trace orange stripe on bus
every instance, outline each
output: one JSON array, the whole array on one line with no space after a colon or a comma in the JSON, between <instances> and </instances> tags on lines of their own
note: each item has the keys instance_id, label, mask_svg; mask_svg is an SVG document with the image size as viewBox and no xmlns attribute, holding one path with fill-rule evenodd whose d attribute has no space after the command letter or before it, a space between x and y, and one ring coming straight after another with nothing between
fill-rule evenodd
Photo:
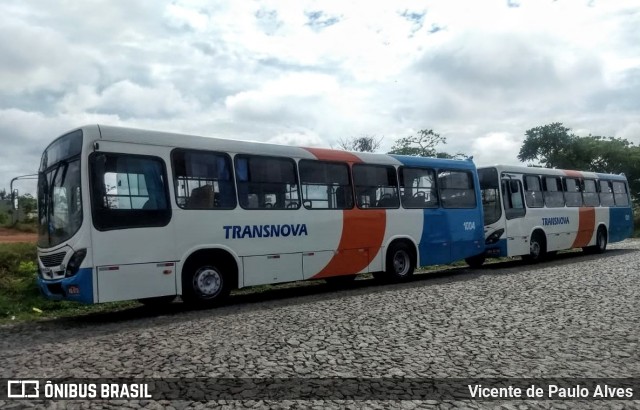
<instances>
[{"instance_id":1,"label":"orange stripe on bus","mask_svg":"<svg viewBox=\"0 0 640 410\"><path fill-rule=\"evenodd\" d=\"M577 235L573 243L572 247L583 247L588 245L593 235L595 228L595 208L591 207L584 207L579 209L579 223Z\"/></svg>"},{"instance_id":2,"label":"orange stripe on bus","mask_svg":"<svg viewBox=\"0 0 640 410\"><path fill-rule=\"evenodd\" d=\"M583 176L583 174L579 171L570 170L569 170L562 171L566 174L564 175L574 178L582 178Z\"/></svg>"},{"instance_id":3,"label":"orange stripe on bus","mask_svg":"<svg viewBox=\"0 0 640 410\"><path fill-rule=\"evenodd\" d=\"M337 252L325 267L317 274L312 277L316 279L333 276L353 274L360 272L368 266L380 250L384 237L386 226L386 210L362 209L355 208L350 210L343 210L343 229Z\"/></svg>"},{"instance_id":4,"label":"orange stripe on bus","mask_svg":"<svg viewBox=\"0 0 640 410\"><path fill-rule=\"evenodd\" d=\"M352 163L359 163L363 161L360 158L353 154L345 151L334 150L322 148L303 148L305 149L317 157L317 159L325 161L340 161Z\"/></svg>"},{"instance_id":5,"label":"orange stripe on bus","mask_svg":"<svg viewBox=\"0 0 640 410\"><path fill-rule=\"evenodd\" d=\"M341 236L337 251L327 265L312 278L320 278L343 275L356 274L367 267L380 251L384 238L386 227L386 211L378 209L364 209L355 208L353 209L343 210L343 223ZM361 159L354 154L343 151L320 148L305 148L319 160L328 161L340 161L350 163L362 163Z\"/></svg>"}]
</instances>

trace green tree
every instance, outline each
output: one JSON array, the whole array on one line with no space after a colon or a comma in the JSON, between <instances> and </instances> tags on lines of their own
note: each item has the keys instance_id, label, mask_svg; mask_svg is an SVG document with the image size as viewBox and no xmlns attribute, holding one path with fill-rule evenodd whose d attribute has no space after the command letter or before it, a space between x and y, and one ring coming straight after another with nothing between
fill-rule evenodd
<instances>
[{"instance_id":1,"label":"green tree","mask_svg":"<svg viewBox=\"0 0 640 410\"><path fill-rule=\"evenodd\" d=\"M530 129L525 132L525 139L517 157L524 162L534 161L547 168L555 168L570 169L609 173L624 173L628 179L632 195L638 199L640 192L640 148L625 139L590 135L585 137L579 137L561 123L554 123Z\"/></svg>"},{"instance_id":2,"label":"green tree","mask_svg":"<svg viewBox=\"0 0 640 410\"><path fill-rule=\"evenodd\" d=\"M23 211L25 215L35 211L37 208L37 201L32 195L27 193L18 197L18 204L19 208Z\"/></svg>"},{"instance_id":3,"label":"green tree","mask_svg":"<svg viewBox=\"0 0 640 410\"><path fill-rule=\"evenodd\" d=\"M445 158L450 159L460 159L466 157L466 155L462 153L451 154L444 152L437 152L436 147L440 144L446 144L446 138L435 132L431 129L425 129L418 131L416 135L402 138L396 141L389 154L429 157Z\"/></svg>"},{"instance_id":4,"label":"green tree","mask_svg":"<svg viewBox=\"0 0 640 410\"><path fill-rule=\"evenodd\" d=\"M382 137L378 138L374 136L361 136L363 137L358 137L342 138L338 140L338 144L341 149L349 151L366 152L375 152L380 146L382 141Z\"/></svg>"},{"instance_id":5,"label":"green tree","mask_svg":"<svg viewBox=\"0 0 640 410\"><path fill-rule=\"evenodd\" d=\"M525 133L525 139L517 158L524 162L529 161L536 161L545 167L550 168L555 167L573 169L580 169L582 164L576 164L577 160L576 157L585 157L584 153L573 153L574 145L575 141L578 137L570 132L570 128L564 127L563 123L554 123L529 129Z\"/></svg>"}]
</instances>

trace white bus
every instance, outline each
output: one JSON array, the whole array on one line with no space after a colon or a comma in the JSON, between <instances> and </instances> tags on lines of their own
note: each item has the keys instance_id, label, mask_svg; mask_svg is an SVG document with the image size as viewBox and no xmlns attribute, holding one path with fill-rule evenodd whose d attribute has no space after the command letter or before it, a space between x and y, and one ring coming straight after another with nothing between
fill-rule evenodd
<instances>
[{"instance_id":1,"label":"white bus","mask_svg":"<svg viewBox=\"0 0 640 410\"><path fill-rule=\"evenodd\" d=\"M605 251L608 242L620 241L631 236L633 232L633 219L631 201L627 181L624 175L618 175L579 171L517 166L496 165L478 168L483 203L486 246L485 254L468 260L473 265L481 265L485 257L520 256L534 262L560 250L580 248L593 253Z\"/></svg>"},{"instance_id":2,"label":"white bus","mask_svg":"<svg viewBox=\"0 0 640 410\"><path fill-rule=\"evenodd\" d=\"M351 279L361 272L399 280L410 276L416 266L451 262L478 255L484 251L480 191L475 164L469 160L445 160L273 145L104 126L85 126L65 134L52 142L43 154L39 175L39 287L46 298L93 303L138 299L148 303L172 300L177 294L192 305L214 305L235 288L309 279Z\"/></svg>"}]
</instances>

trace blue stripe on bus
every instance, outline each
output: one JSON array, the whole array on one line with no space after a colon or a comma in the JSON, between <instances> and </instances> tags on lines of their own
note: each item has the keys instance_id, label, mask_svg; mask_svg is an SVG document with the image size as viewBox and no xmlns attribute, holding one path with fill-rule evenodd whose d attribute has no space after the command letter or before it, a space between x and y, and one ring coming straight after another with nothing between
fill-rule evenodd
<instances>
[{"instance_id":1,"label":"blue stripe on bus","mask_svg":"<svg viewBox=\"0 0 640 410\"><path fill-rule=\"evenodd\" d=\"M38 285L42 294L47 298L53 300L64 300L75 301L87 304L94 303L93 294L93 268L81 268L75 276L56 280L43 280L39 275L38 280ZM79 293L75 294L69 294L69 289L72 285L79 289Z\"/></svg>"},{"instance_id":2,"label":"blue stripe on bus","mask_svg":"<svg viewBox=\"0 0 640 410\"><path fill-rule=\"evenodd\" d=\"M611 207L609 210L610 213L609 218L609 242L615 242L623 240L633 235L633 217L631 207Z\"/></svg>"},{"instance_id":3,"label":"blue stripe on bus","mask_svg":"<svg viewBox=\"0 0 640 410\"><path fill-rule=\"evenodd\" d=\"M599 179L610 180L623 181L627 181L626 177L623 175L608 174L600 173L596 173L596 177Z\"/></svg>"},{"instance_id":4,"label":"blue stripe on bus","mask_svg":"<svg viewBox=\"0 0 640 410\"><path fill-rule=\"evenodd\" d=\"M474 184L476 192L476 202L478 206L470 209L434 208L423 209L423 227L419 247L420 261L421 265L445 264L483 253L484 249L484 238L483 221L479 186L477 180ZM414 157L397 155L390 155L406 166L469 171L476 175L476 168L472 161L455 161L443 159Z\"/></svg>"}]
</instances>

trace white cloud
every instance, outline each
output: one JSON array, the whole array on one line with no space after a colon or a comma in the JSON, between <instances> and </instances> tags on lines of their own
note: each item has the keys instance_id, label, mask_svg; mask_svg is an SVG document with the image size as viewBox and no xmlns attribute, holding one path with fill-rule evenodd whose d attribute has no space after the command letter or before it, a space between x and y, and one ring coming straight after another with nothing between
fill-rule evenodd
<instances>
[{"instance_id":1,"label":"white cloud","mask_svg":"<svg viewBox=\"0 0 640 410\"><path fill-rule=\"evenodd\" d=\"M474 154L476 164L515 161L526 129L558 120L582 134L619 136L640 143L637 114L640 107L640 44L637 40L640 12L637 1L525 0L510 8L504 0L450 2L446 0L381 2L328 0L211 2L206 0L163 0L58 3L43 2L35 4L13 0L1 3L0 85L0 189L11 174L30 171L43 147L65 130L86 123L97 122L223 137L327 147L344 137L368 135L383 137L381 150L389 150L396 139L428 127L448 138L441 150Z\"/></svg>"},{"instance_id":2,"label":"white cloud","mask_svg":"<svg viewBox=\"0 0 640 410\"><path fill-rule=\"evenodd\" d=\"M523 138L518 138L506 132L493 132L480 137L474 140L471 149L471 153L474 157L474 162L479 165L502 164L510 164L515 165L520 163L517 157Z\"/></svg>"},{"instance_id":3,"label":"white cloud","mask_svg":"<svg viewBox=\"0 0 640 410\"><path fill-rule=\"evenodd\" d=\"M195 112L199 110L198 104L183 97L180 92L171 84L160 84L153 87L144 87L125 80L111 85L101 92L97 92L92 86L82 86L74 93L67 94L60 102L60 111L65 112L87 111L118 115L122 118L169 117L190 112Z\"/></svg>"}]
</instances>

